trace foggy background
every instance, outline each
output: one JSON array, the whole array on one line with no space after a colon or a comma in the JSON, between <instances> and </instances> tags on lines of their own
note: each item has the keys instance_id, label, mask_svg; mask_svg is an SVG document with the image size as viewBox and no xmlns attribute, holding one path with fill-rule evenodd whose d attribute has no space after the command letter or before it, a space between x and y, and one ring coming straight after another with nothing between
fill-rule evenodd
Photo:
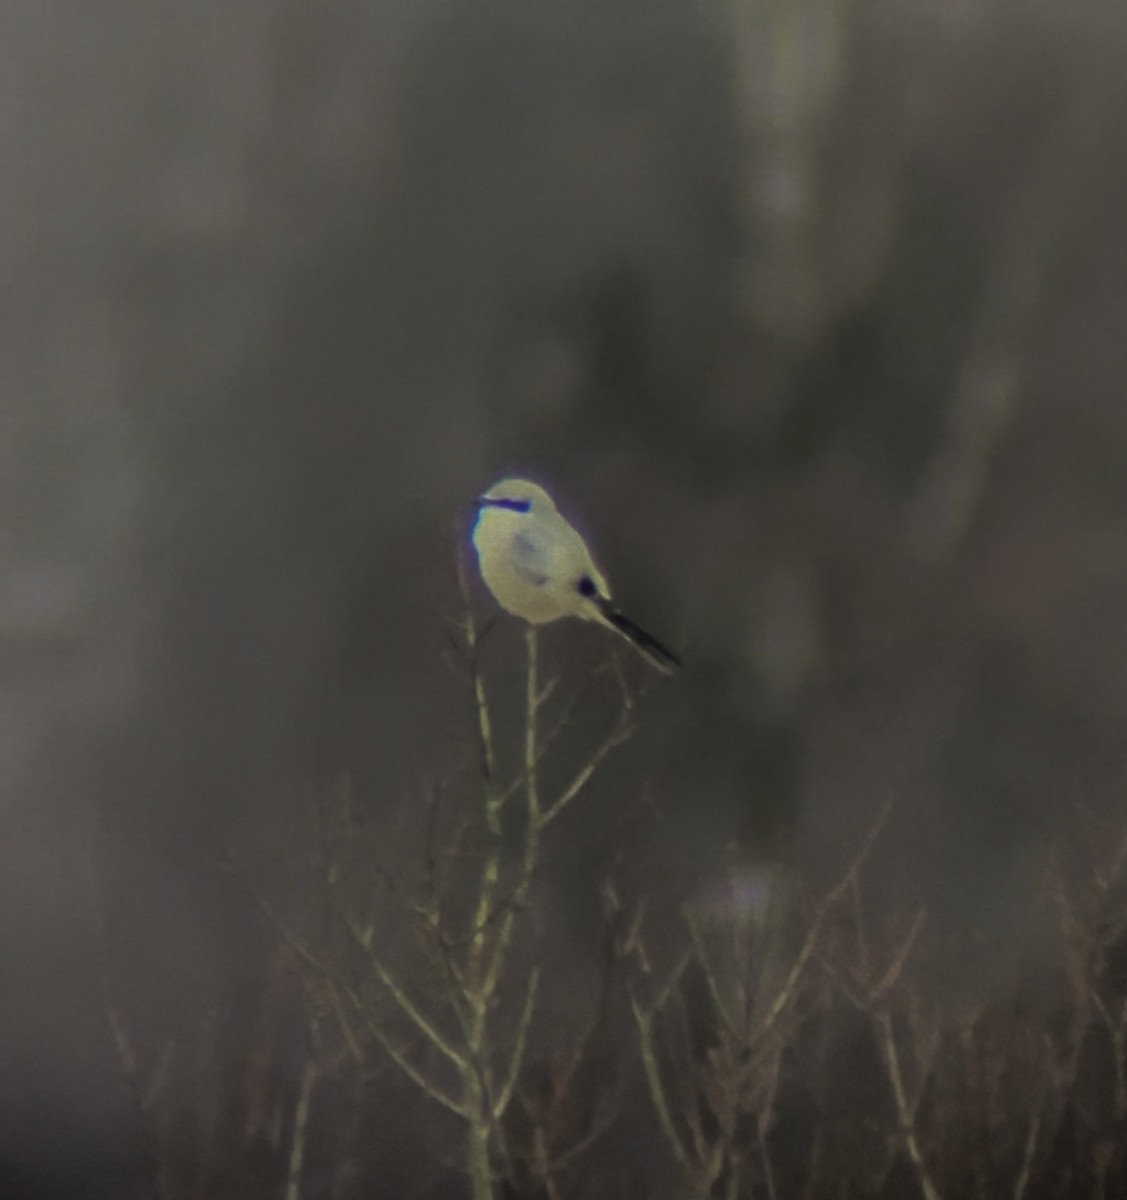
<instances>
[{"instance_id":1,"label":"foggy background","mask_svg":"<svg viewBox=\"0 0 1127 1200\"><path fill-rule=\"evenodd\" d=\"M473 712L449 645L462 606L453 577L471 498L506 473L535 477L591 542L625 610L684 655L687 672L639 700L639 731L574 807L545 873L538 927L579 994L599 948L599 882L614 861L669 924L733 862L835 877L887 801L896 805L871 867L882 902L925 906L936 980L979 993L1048 938L1034 883L1079 811L1123 812L1127 741L1127 10L1113 0L571 0L566 4L408 0L161 5L63 0L0 8L0 354L3 715L0 738L0 1153L4 1195L148 1196L152 1138L105 1010L112 995L146 1074L176 1045L165 1086L183 1095L185 1177L180 1195L280 1195L276 1182L257 1189L240 1082L277 953L246 884L289 898L308 799L346 774L394 860L416 855L420 796L465 756ZM466 1194L444 1155L458 1138L390 1067L364 1104L330 1100L368 1125L373 1175L308 1185L309 1195L437 1195ZM601 1144L639 1195L664 1195L660 1136L639 1090ZM600 631L573 624L545 630L542 667L573 689L612 649ZM290 1112L300 1073L301 986L291 984L271 1047L280 1113ZM520 631L504 620L491 635L493 696L520 719Z\"/></svg>"}]
</instances>

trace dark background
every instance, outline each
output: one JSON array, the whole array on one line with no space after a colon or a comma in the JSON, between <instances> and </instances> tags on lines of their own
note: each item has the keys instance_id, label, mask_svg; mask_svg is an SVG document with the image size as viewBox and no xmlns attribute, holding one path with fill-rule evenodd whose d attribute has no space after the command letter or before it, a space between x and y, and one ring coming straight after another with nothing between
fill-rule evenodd
<instances>
[{"instance_id":1,"label":"dark background","mask_svg":"<svg viewBox=\"0 0 1127 1200\"><path fill-rule=\"evenodd\" d=\"M639 735L569 818L575 847L558 864L544 916L566 961L589 961L605 847L585 858L580 830L611 835L624 799L648 790L659 829L632 846L632 886L699 896L729 855L832 873L889 798L898 805L873 871L890 906L909 895L960 948L944 972L987 990L1010 953L1036 954L1046 930L1030 898L1040 871L1082 807L1121 811L1127 754L1127 13L1116 0L798 0L701 5L684 0L572 0L567 5L400 0L154 6L121 0L65 0L0 9L0 390L3 534L0 867L0 1141L8 1195L145 1195L146 1130L105 1014L113 994L147 1073L170 1042L199 1069L169 1077L211 1115L210 1193L244 1169L237 1076L274 952L243 886L247 875L282 893L307 796L347 770L401 857L423 780L450 767L469 730L466 693L448 659L455 559L469 499L504 473L536 477L595 545L625 609L684 652L688 672L646 696ZM389 1114L428 1110L414 1097L388 1107L382 1194L427 1195L439 1152ZM559 625L543 635L546 669L578 673L608 651L599 630ZM624 1158L659 1143L642 1099L610 1141ZM498 626L498 703L520 691L517 630ZM279 1094L289 1097L300 1069L278 1037ZM373 1086L397 1098L411 1087L389 1072Z\"/></svg>"}]
</instances>

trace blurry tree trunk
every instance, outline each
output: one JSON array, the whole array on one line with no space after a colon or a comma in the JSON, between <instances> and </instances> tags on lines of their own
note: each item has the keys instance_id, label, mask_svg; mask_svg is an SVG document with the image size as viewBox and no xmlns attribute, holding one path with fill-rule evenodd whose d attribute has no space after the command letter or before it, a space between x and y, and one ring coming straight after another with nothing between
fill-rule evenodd
<instances>
[{"instance_id":1,"label":"blurry tree trunk","mask_svg":"<svg viewBox=\"0 0 1127 1200\"><path fill-rule=\"evenodd\" d=\"M722 8L725 42L733 47L735 101L744 139L740 208L755 255L743 268L741 286L743 303L757 324L772 330L788 343L805 344L820 327L828 299L819 231L823 216L819 182L823 135L839 93L845 67L844 24L847 6L842 0L729 0Z\"/></svg>"}]
</instances>

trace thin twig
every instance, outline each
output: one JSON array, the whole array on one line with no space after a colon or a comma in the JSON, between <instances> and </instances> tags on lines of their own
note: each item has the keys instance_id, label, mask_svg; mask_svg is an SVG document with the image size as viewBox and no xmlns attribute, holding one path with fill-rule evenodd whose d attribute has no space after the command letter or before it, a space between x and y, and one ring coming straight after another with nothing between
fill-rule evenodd
<instances>
[{"instance_id":1,"label":"thin twig","mask_svg":"<svg viewBox=\"0 0 1127 1200\"><path fill-rule=\"evenodd\" d=\"M757 1136L765 1184L769 1200L778 1200L778 1195L769 1145L770 1121L777 1097L780 1069L780 1053L774 1053L771 1057L771 1066L768 1093L759 1113L757 1123Z\"/></svg>"},{"instance_id":2,"label":"thin twig","mask_svg":"<svg viewBox=\"0 0 1127 1200\"><path fill-rule=\"evenodd\" d=\"M533 828L540 825L540 805L537 775L537 738L539 701L538 682L538 641L536 625L528 624L526 628L526 640L528 659L527 669L525 749L524 774L528 810L529 832L526 837L531 839Z\"/></svg>"},{"instance_id":3,"label":"thin twig","mask_svg":"<svg viewBox=\"0 0 1127 1200\"><path fill-rule=\"evenodd\" d=\"M1028 1185L1039 1136L1042 1117L1042 1108L1040 1104L1031 1118L1025 1143L1020 1170L1015 1180L1013 1195L1015 1200L1023 1200Z\"/></svg>"},{"instance_id":4,"label":"thin twig","mask_svg":"<svg viewBox=\"0 0 1127 1200\"><path fill-rule=\"evenodd\" d=\"M538 968L533 970L529 978L524 1006L518 1026L513 1050L505 1082L498 1097L493 1106L493 1116L496 1121L502 1117L510 1102L518 1075L522 1066L527 1034L530 1024L539 982L540 974Z\"/></svg>"},{"instance_id":5,"label":"thin twig","mask_svg":"<svg viewBox=\"0 0 1127 1200\"><path fill-rule=\"evenodd\" d=\"M363 1008L363 1002L354 988L339 976L341 974L317 956L290 928L278 915L266 899L256 894L252 894L253 901L260 912L283 940L307 965L311 967L322 977L337 984L357 1009Z\"/></svg>"},{"instance_id":6,"label":"thin twig","mask_svg":"<svg viewBox=\"0 0 1127 1200\"><path fill-rule=\"evenodd\" d=\"M544 813L540 822L541 826L546 826L552 821L571 803L587 784L605 759L612 751L631 737L635 728L627 718L628 714L626 709L616 726L595 751L584 766L576 775L570 784Z\"/></svg>"},{"instance_id":7,"label":"thin twig","mask_svg":"<svg viewBox=\"0 0 1127 1200\"><path fill-rule=\"evenodd\" d=\"M527 809L524 849L519 879L514 890L512 906L506 914L493 949L486 975L485 994L490 996L498 986L514 925L515 911L525 906L532 879L538 863L540 834L543 824L536 766L538 754L537 738L538 722L538 636L536 627L529 623L526 627L527 657L524 774Z\"/></svg>"},{"instance_id":8,"label":"thin twig","mask_svg":"<svg viewBox=\"0 0 1127 1200\"><path fill-rule=\"evenodd\" d=\"M406 1016L411 1020L433 1046L459 1068L465 1067L465 1060L421 1012L370 947L370 940L349 924L349 928L365 950L368 963ZM307 964L313 967L321 976L339 987L358 1011L363 1011L366 1007L362 998L355 989L341 978L340 974L312 952L278 915L263 897L255 896L256 905L285 940Z\"/></svg>"},{"instance_id":9,"label":"thin twig","mask_svg":"<svg viewBox=\"0 0 1127 1200\"><path fill-rule=\"evenodd\" d=\"M882 1050L888 1076L895 1100L902 1135L920 1187L927 1200L940 1200L940 1194L931 1177L924 1160L915 1129L914 1113L909 1105L905 1088L890 1014L883 1012L874 1015L874 1020L880 1034Z\"/></svg>"},{"instance_id":10,"label":"thin twig","mask_svg":"<svg viewBox=\"0 0 1127 1200\"><path fill-rule=\"evenodd\" d=\"M731 1014L720 993L719 983L715 971L708 955L695 917L690 910L686 909L684 915L697 958L703 972L707 986L715 1008L722 1021L732 1035L742 1041L746 1036L746 1030L741 1028Z\"/></svg>"},{"instance_id":11,"label":"thin twig","mask_svg":"<svg viewBox=\"0 0 1127 1200\"><path fill-rule=\"evenodd\" d=\"M537 737L538 745L536 757L536 766L540 764L550 751L564 731L572 725L575 712L586 695L592 682L602 672L601 668L589 675L568 702L564 711L545 732L539 732ZM503 805L524 786L527 775L527 767L523 765L520 771L499 793L499 802ZM559 678L555 676L548 686L541 690L536 706L541 708Z\"/></svg>"},{"instance_id":12,"label":"thin twig","mask_svg":"<svg viewBox=\"0 0 1127 1200\"><path fill-rule=\"evenodd\" d=\"M890 799L868 832L857 854L839 882L824 898L820 904L801 948L783 984L755 1033L754 1044L760 1044L772 1030L786 1009L802 974L820 939L823 926L830 912L850 889L854 888L861 868L885 825L895 803Z\"/></svg>"},{"instance_id":13,"label":"thin twig","mask_svg":"<svg viewBox=\"0 0 1127 1200\"><path fill-rule=\"evenodd\" d=\"M421 1090L437 1102L463 1118L468 1117L464 1105L450 1096L436 1084L422 1073L391 1040L376 1020L368 1020L366 1026L388 1055Z\"/></svg>"},{"instance_id":14,"label":"thin twig","mask_svg":"<svg viewBox=\"0 0 1127 1200\"><path fill-rule=\"evenodd\" d=\"M348 1020L337 985L332 979L326 981L334 1014L345 1041L354 1060L359 1066L364 1060L363 1050Z\"/></svg>"},{"instance_id":15,"label":"thin twig","mask_svg":"<svg viewBox=\"0 0 1127 1200\"><path fill-rule=\"evenodd\" d=\"M305 1062L297 1103L295 1107L292 1127L285 1200L301 1200L301 1184L308 1128L308 1121L313 1092L318 1074L315 1058L312 1052Z\"/></svg>"},{"instance_id":16,"label":"thin twig","mask_svg":"<svg viewBox=\"0 0 1127 1200\"><path fill-rule=\"evenodd\" d=\"M618 1109L621 1099L621 1082L613 1105L607 1106L601 1118L592 1124L585 1136L566 1150L561 1152L550 1161L549 1166L550 1173L557 1171L563 1166L583 1153L610 1129L618 1113Z\"/></svg>"},{"instance_id":17,"label":"thin twig","mask_svg":"<svg viewBox=\"0 0 1127 1200\"><path fill-rule=\"evenodd\" d=\"M922 908L917 913L907 935L881 979L869 991L870 1001L878 1001L894 986L901 974L908 956L915 943L924 923L925 914Z\"/></svg>"},{"instance_id":18,"label":"thin twig","mask_svg":"<svg viewBox=\"0 0 1127 1200\"><path fill-rule=\"evenodd\" d=\"M652 1037L652 1013L644 1013L635 996L631 993L631 1006L638 1028L642 1062L650 1096L666 1139L685 1175L691 1178L694 1169L682 1140L672 1119L661 1078Z\"/></svg>"},{"instance_id":19,"label":"thin twig","mask_svg":"<svg viewBox=\"0 0 1127 1200\"><path fill-rule=\"evenodd\" d=\"M396 1001L402 1011L415 1025L431 1044L460 1069L465 1069L467 1062L465 1056L453 1048L450 1044L418 1008L384 965L378 956L369 951L369 960L374 970L388 991Z\"/></svg>"},{"instance_id":20,"label":"thin twig","mask_svg":"<svg viewBox=\"0 0 1127 1200\"><path fill-rule=\"evenodd\" d=\"M490 712L480 665L479 646L480 640L474 618L466 564L466 554L464 549L460 549L456 556L458 586L463 604L464 616L461 627L468 660L470 665L477 720L477 730L483 778L490 793L495 779L494 753ZM491 819L497 815L492 805L487 802L487 815ZM499 827L494 829L491 822L491 832L499 833Z\"/></svg>"}]
</instances>

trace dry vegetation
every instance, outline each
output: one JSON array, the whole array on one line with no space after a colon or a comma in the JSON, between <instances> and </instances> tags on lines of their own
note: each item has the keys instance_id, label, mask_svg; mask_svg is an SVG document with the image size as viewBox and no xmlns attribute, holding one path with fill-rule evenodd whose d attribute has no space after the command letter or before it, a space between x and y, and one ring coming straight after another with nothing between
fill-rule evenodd
<instances>
[{"instance_id":1,"label":"dry vegetation","mask_svg":"<svg viewBox=\"0 0 1127 1200\"><path fill-rule=\"evenodd\" d=\"M225 1141L208 1084L220 1047L167 1044L145 1066L106 978L105 1012L145 1130L155 1190L169 1200L225 1193L233 1182L287 1197L352 1195L379 1184L380 1167L365 1159L365 1146L387 1096L412 1087L431 1107L445 1196L585 1198L629 1194L707 1198L1054 1197L1123 1195L1127 1181L1127 825L1079 810L1030 903L1048 927L986 984L960 985L960 946L930 940L926 908L889 912L868 897L865 872L898 808L889 803L848 854L833 885L816 889L792 870L728 862L706 900L684 896L675 929L653 924L647 894L627 894L612 868L600 885L607 961L597 1001L568 1020L542 1018L540 996L562 986L555 949L543 940L541 870L553 847L549 829L582 794L608 756L631 736L639 699L613 659L598 686L616 689L618 714L554 792L545 790L542 774L588 685L539 677L536 632L528 629L523 729L495 728L487 662L462 577L466 617L457 630L476 732L475 770L452 786L430 788L418 861L384 863L380 834L347 781L310 799L305 856L293 866L316 886L296 889L285 903L253 897L278 946L246 1056L238 1135ZM622 1126L637 1140L640 1119L647 1160L623 1165ZM381 1085L375 1105L365 1090L375 1080Z\"/></svg>"}]
</instances>

